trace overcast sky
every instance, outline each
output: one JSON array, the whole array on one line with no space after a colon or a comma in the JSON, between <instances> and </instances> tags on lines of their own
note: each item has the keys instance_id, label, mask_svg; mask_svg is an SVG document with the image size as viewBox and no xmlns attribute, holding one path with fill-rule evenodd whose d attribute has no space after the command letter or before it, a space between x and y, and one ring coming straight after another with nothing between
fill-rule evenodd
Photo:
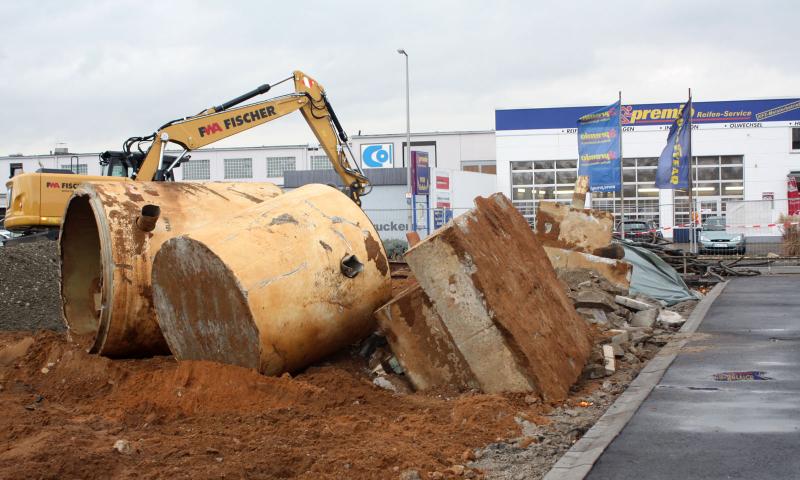
<instances>
[{"instance_id":1,"label":"overcast sky","mask_svg":"<svg viewBox=\"0 0 800 480\"><path fill-rule=\"evenodd\" d=\"M405 132L404 63L396 48L405 48L410 54L412 131L484 130L494 128L494 108L611 104L621 88L625 103L682 101L691 85L696 100L800 96L796 27L800 2L792 1L535 1L298 1L20 1L0 0L0 155L47 153L62 141L75 153L119 149L126 137L149 134L168 120L191 114L234 97L264 83L273 83L300 68L323 84L343 124L350 134ZM213 145L240 146L310 143L315 140L298 113ZM288 93L287 83L273 93Z\"/></svg>"}]
</instances>

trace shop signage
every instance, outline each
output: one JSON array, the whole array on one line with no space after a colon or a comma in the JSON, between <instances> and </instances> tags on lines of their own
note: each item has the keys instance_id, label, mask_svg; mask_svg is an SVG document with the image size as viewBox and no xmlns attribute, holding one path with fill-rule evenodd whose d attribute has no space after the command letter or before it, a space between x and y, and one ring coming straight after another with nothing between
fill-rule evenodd
<instances>
[{"instance_id":1,"label":"shop signage","mask_svg":"<svg viewBox=\"0 0 800 480\"><path fill-rule=\"evenodd\" d=\"M429 195L430 191L430 178L429 157L428 152L412 151L411 154L412 164L413 192L414 195Z\"/></svg>"},{"instance_id":2,"label":"shop signage","mask_svg":"<svg viewBox=\"0 0 800 480\"><path fill-rule=\"evenodd\" d=\"M693 102L692 117L693 128L701 128L705 125L714 124L716 128L758 128L775 124L793 126L800 126L800 98L785 98L783 99ZM496 131L517 130L563 129L565 133L576 133L574 120L604 107L592 106L584 107L566 107L496 110ZM659 103L621 105L621 123L624 131L641 126L659 126L666 130L678 116L682 103Z\"/></svg>"}]
</instances>

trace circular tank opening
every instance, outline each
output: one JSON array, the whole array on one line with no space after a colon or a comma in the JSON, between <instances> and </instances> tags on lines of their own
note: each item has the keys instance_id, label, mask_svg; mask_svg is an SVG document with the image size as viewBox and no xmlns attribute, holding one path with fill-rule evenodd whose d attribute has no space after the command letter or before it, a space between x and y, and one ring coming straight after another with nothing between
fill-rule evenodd
<instances>
[{"instance_id":1,"label":"circular tank opening","mask_svg":"<svg viewBox=\"0 0 800 480\"><path fill-rule=\"evenodd\" d=\"M98 330L102 300L102 268L100 238L95 217L89 202L89 196L79 196L71 199L66 212L60 242L61 266L61 290L64 313L67 325L74 335L95 335Z\"/></svg>"}]
</instances>

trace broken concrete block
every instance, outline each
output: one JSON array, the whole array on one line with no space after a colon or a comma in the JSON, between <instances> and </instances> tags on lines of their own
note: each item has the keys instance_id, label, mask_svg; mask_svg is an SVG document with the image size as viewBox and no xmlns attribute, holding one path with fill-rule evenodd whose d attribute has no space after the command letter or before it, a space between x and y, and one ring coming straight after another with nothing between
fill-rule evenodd
<instances>
[{"instance_id":1,"label":"broken concrete block","mask_svg":"<svg viewBox=\"0 0 800 480\"><path fill-rule=\"evenodd\" d=\"M615 356L613 347L610 345L603 345L604 367L607 375L613 374L615 371Z\"/></svg>"},{"instance_id":2,"label":"broken concrete block","mask_svg":"<svg viewBox=\"0 0 800 480\"><path fill-rule=\"evenodd\" d=\"M628 332L631 345L632 344L636 344L644 342L652 337L652 329L645 327L627 327L623 329Z\"/></svg>"},{"instance_id":3,"label":"broken concrete block","mask_svg":"<svg viewBox=\"0 0 800 480\"><path fill-rule=\"evenodd\" d=\"M609 322L605 311L601 309L593 308L576 308L576 311L588 321L591 323L596 324L602 326L607 326Z\"/></svg>"},{"instance_id":4,"label":"broken concrete block","mask_svg":"<svg viewBox=\"0 0 800 480\"><path fill-rule=\"evenodd\" d=\"M576 209L562 203L541 201L539 205L536 216L536 235L543 246L583 252L596 255L611 244L613 229L613 216L607 211Z\"/></svg>"},{"instance_id":5,"label":"broken concrete block","mask_svg":"<svg viewBox=\"0 0 800 480\"><path fill-rule=\"evenodd\" d=\"M591 349L587 323L575 312L542 247L526 222L505 195L495 194L488 198L476 198L476 208L462 215L409 250L405 257L418 282L429 298L441 320L483 391L491 393L506 391L535 391L547 401L562 400L579 376Z\"/></svg>"},{"instance_id":6,"label":"broken concrete block","mask_svg":"<svg viewBox=\"0 0 800 480\"><path fill-rule=\"evenodd\" d=\"M610 295L598 289L585 289L574 293L573 298L574 304L576 308L602 309L609 312L616 310L617 306L612 295Z\"/></svg>"},{"instance_id":7,"label":"broken concrete block","mask_svg":"<svg viewBox=\"0 0 800 480\"><path fill-rule=\"evenodd\" d=\"M628 342L629 338L627 331L623 330L609 330L610 333L614 333L614 336L611 337L611 344L614 350L615 356L619 357L624 356L625 352L625 346Z\"/></svg>"},{"instance_id":8,"label":"broken concrete block","mask_svg":"<svg viewBox=\"0 0 800 480\"><path fill-rule=\"evenodd\" d=\"M659 314L659 310L655 308L653 308L646 310L641 310L635 313L630 321L630 325L636 327L653 327Z\"/></svg>"},{"instance_id":9,"label":"broken concrete block","mask_svg":"<svg viewBox=\"0 0 800 480\"><path fill-rule=\"evenodd\" d=\"M616 303L620 303L619 304L634 310L644 310L656 308L656 307L648 303L628 297L617 295L615 298Z\"/></svg>"},{"instance_id":10,"label":"broken concrete block","mask_svg":"<svg viewBox=\"0 0 800 480\"><path fill-rule=\"evenodd\" d=\"M420 286L416 285L401 292L398 296L375 312L379 327L383 331L390 346L416 390L428 390L432 388L449 388L459 391L478 389L479 385L431 302Z\"/></svg>"},{"instance_id":11,"label":"broken concrete block","mask_svg":"<svg viewBox=\"0 0 800 480\"><path fill-rule=\"evenodd\" d=\"M617 343L621 344L629 341L629 335L626 330L618 329L612 329L607 331L615 336L612 337L612 343Z\"/></svg>"},{"instance_id":12,"label":"broken concrete block","mask_svg":"<svg viewBox=\"0 0 800 480\"><path fill-rule=\"evenodd\" d=\"M657 319L658 323L666 327L676 328L681 326L685 323L686 319L682 316L679 313L667 310L662 310L659 315Z\"/></svg>"},{"instance_id":13,"label":"broken concrete block","mask_svg":"<svg viewBox=\"0 0 800 480\"><path fill-rule=\"evenodd\" d=\"M628 292L630 286L630 282L632 271L632 265L624 260L617 260L598 256L578 251L545 246L545 251L552 266L558 270L570 270L585 269L593 272L608 282L614 287L619 289L624 292Z\"/></svg>"}]
</instances>

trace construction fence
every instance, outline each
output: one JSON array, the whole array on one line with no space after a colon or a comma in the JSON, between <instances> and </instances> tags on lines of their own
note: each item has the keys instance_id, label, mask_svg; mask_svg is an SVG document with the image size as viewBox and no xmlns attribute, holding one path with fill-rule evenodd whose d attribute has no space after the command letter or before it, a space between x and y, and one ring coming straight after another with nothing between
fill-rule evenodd
<instances>
[{"instance_id":1,"label":"construction fence","mask_svg":"<svg viewBox=\"0 0 800 480\"><path fill-rule=\"evenodd\" d=\"M701 196L696 199L697 218L693 229L690 219L689 200L668 204L660 204L656 201L642 202L636 199L625 199L626 238L643 241L674 242L674 247L694 252L704 256L738 257L744 255L748 257L800 257L800 215L790 216L786 212L800 210L800 205L793 204L800 201L788 199L743 200L739 199L711 198ZM384 241L393 239L405 241L407 233L415 229L423 238L455 216L465 213L469 209L417 209L415 223L411 208L403 209L364 209ZM615 202L594 200L591 206L596 209L608 211L614 215L617 235L619 235L621 214L619 199ZM538 202L514 202L533 229ZM694 232L694 242L690 241Z\"/></svg>"}]
</instances>

